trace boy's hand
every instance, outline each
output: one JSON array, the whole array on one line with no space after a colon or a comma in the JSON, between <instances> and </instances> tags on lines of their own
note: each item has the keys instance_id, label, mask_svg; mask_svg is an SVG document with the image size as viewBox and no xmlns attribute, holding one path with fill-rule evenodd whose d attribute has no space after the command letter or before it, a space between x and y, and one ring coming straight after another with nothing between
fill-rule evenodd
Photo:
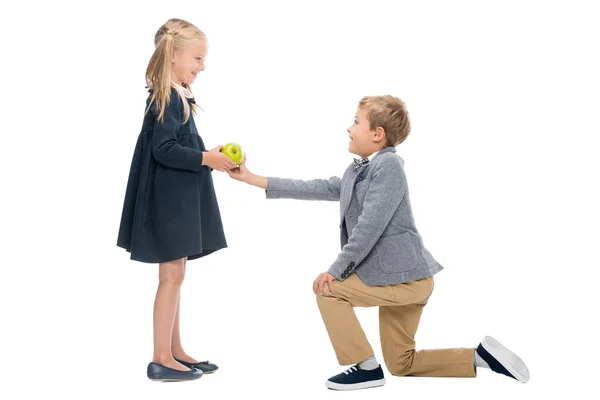
<instances>
[{"instance_id":1,"label":"boy's hand","mask_svg":"<svg viewBox=\"0 0 600 400\"><path fill-rule=\"evenodd\" d=\"M246 182L247 182L249 177L251 173L250 172L245 165L246 159L246 155L244 154L242 161L238 167L232 169L227 171L230 177L239 181Z\"/></svg>"},{"instance_id":2,"label":"boy's hand","mask_svg":"<svg viewBox=\"0 0 600 400\"><path fill-rule=\"evenodd\" d=\"M324 272L319 275L313 284L313 293L323 295L323 290L326 282L331 293L334 293L333 283L336 279L334 276L327 272Z\"/></svg>"},{"instance_id":3,"label":"boy's hand","mask_svg":"<svg viewBox=\"0 0 600 400\"><path fill-rule=\"evenodd\" d=\"M236 163L226 155L220 152L222 146L217 146L208 152L204 152L203 157L202 164L222 172L228 171L236 167Z\"/></svg>"}]
</instances>

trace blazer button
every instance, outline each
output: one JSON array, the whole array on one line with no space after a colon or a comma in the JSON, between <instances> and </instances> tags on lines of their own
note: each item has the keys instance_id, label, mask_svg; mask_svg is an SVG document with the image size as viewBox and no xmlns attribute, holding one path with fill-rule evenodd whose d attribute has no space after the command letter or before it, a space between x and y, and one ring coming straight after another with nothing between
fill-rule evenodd
<instances>
[{"instance_id":1,"label":"blazer button","mask_svg":"<svg viewBox=\"0 0 600 400\"><path fill-rule=\"evenodd\" d=\"M354 262L350 262L349 267L350 268L354 267L355 265L355 263Z\"/></svg>"},{"instance_id":2,"label":"blazer button","mask_svg":"<svg viewBox=\"0 0 600 400\"><path fill-rule=\"evenodd\" d=\"M344 271L341 275L341 276L344 280L347 276L347 273L345 272Z\"/></svg>"}]
</instances>

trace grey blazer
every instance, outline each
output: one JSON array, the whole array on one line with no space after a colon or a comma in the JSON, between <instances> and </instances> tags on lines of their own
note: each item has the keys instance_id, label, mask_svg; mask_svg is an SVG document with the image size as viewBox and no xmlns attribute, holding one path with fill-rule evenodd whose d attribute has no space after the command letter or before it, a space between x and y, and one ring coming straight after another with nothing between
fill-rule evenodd
<instances>
[{"instance_id":1,"label":"grey blazer","mask_svg":"<svg viewBox=\"0 0 600 400\"><path fill-rule=\"evenodd\" d=\"M354 271L364 283L371 286L404 283L430 276L444 269L424 246L422 239L416 228L411 208L407 183L403 167L404 162L393 147L387 147L378 152L369 163L355 171L352 164L346 170L342 178L334 177L328 179L300 180L268 177L268 187L266 193L268 199L283 199L340 201L340 226L341 252L328 270L337 280L344 281Z\"/></svg>"}]
</instances>

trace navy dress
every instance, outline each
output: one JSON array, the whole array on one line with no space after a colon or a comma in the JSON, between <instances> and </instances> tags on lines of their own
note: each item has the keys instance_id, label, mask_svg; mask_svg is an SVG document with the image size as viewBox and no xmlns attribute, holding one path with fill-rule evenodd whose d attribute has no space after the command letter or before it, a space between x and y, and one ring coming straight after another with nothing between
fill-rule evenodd
<instances>
[{"instance_id":1,"label":"navy dress","mask_svg":"<svg viewBox=\"0 0 600 400\"><path fill-rule=\"evenodd\" d=\"M190 260L200 258L227 246L212 178L212 169L202 165L202 153L206 149L195 125L191 111L189 120L183 125L183 102L173 87L169 103L166 107L162 124L158 119L158 113L154 104L145 115L134 153L129 174L117 243L118 246L128 251L132 260L148 263L161 263L186 257ZM192 104L195 99L186 99ZM150 100L148 96L147 107Z\"/></svg>"}]
</instances>

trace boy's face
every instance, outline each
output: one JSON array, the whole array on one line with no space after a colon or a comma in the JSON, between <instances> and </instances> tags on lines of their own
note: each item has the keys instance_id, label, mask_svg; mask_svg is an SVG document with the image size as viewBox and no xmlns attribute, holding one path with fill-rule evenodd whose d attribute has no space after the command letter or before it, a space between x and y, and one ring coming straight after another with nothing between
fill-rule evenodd
<instances>
[{"instance_id":1,"label":"boy's face","mask_svg":"<svg viewBox=\"0 0 600 400\"><path fill-rule=\"evenodd\" d=\"M355 115L354 124L347 129L350 139L348 148L349 152L365 158L382 149L385 145L385 133L382 127L377 127L375 131L370 129L370 123L367 118L367 111L360 108L358 108Z\"/></svg>"}]
</instances>

